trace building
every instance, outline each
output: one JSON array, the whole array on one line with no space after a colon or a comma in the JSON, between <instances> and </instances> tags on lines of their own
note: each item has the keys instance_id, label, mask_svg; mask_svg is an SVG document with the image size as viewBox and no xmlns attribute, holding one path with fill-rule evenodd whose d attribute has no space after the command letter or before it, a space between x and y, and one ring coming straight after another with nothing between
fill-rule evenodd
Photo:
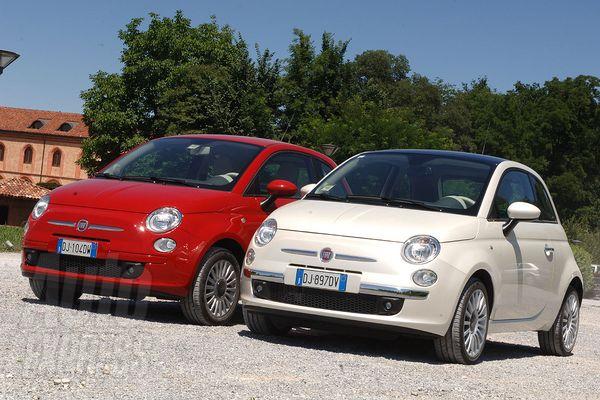
<instances>
[{"instance_id":1,"label":"building","mask_svg":"<svg viewBox=\"0 0 600 400\"><path fill-rule=\"evenodd\" d=\"M48 187L61 185L87 178L86 174L76 162L81 156L82 141L88 136L88 130L80 114L4 107L0 107L0 224L21 225L37 199L44 194L38 184Z\"/></svg>"}]
</instances>

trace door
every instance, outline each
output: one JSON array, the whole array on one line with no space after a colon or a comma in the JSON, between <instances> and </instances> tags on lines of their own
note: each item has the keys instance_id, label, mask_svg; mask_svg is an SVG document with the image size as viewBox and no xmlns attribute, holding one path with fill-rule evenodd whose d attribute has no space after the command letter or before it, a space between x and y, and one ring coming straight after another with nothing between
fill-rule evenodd
<instances>
[{"instance_id":1,"label":"door","mask_svg":"<svg viewBox=\"0 0 600 400\"><path fill-rule=\"evenodd\" d=\"M280 152L273 155L261 166L245 193L245 197L254 197L256 200L255 212L248 223L255 225L256 229L269 214L260 208L260 202L264 200L268 197L267 186L271 181L279 179L286 180L295 184L298 189L297 193L293 197L285 198L278 198L275 202L275 209L296 200L300 198L300 191L301 187L311 183L316 183L319 179L315 173L313 163L310 156L295 152Z\"/></svg>"},{"instance_id":2,"label":"door","mask_svg":"<svg viewBox=\"0 0 600 400\"><path fill-rule=\"evenodd\" d=\"M519 222L511 232L505 237L502 231L502 225L508 220L507 209L514 202L520 201L537 205L537 200L530 176L527 172L516 169L511 169L506 172L499 183L490 212L489 224L495 235L493 250L497 267L500 271L501 282L498 291L495 312L491 319L498 321L505 320L534 319L539 316L545 307L549 289L554 279L553 262L553 257L550 251L553 247L552 236L543 221L527 221Z\"/></svg>"}]
</instances>

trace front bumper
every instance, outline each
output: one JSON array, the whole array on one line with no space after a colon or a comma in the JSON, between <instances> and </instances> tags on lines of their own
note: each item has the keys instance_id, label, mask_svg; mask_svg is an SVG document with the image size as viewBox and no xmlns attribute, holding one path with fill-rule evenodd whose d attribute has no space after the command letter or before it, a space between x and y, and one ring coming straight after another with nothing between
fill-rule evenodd
<instances>
[{"instance_id":1,"label":"front bumper","mask_svg":"<svg viewBox=\"0 0 600 400\"><path fill-rule=\"evenodd\" d=\"M241 296L244 307L289 318L298 317L302 320L325 321L332 323L366 326L376 329L417 332L442 336L447 331L466 278L465 273L444 261L452 250L451 244L445 247L438 258L425 266L408 264L400 256L402 244L353 238L342 238L323 235L279 230L275 239L264 248L252 247L255 252L255 261L247 267L242 279ZM360 281L356 294L384 299L402 299L402 305L396 313L386 314L375 308L371 313L351 311L342 307L316 304L312 299L304 303L297 298L308 294L292 293L284 299L256 295L255 284L261 280L283 284L287 292L297 292L296 286L284 277L290 267L313 268L317 270L344 271ZM412 280L412 273L421 268L432 269L438 276L438 281L429 288L418 287ZM318 257L314 256L325 244L344 256L326 263L321 262ZM290 254L290 249L304 250ZM356 301L354 294L348 301ZM314 289L321 292L329 292L328 290Z\"/></svg>"},{"instance_id":2,"label":"front bumper","mask_svg":"<svg viewBox=\"0 0 600 400\"><path fill-rule=\"evenodd\" d=\"M150 232L145 229L145 214L112 211L54 204L39 220L30 220L28 230L23 241L24 250L21 269L23 275L30 278L67 281L81 285L85 292L98 293L116 293L121 297L130 297L126 293L142 293L146 295L171 298L179 298L185 296L195 275L199 257L203 253L204 245L182 226L175 230L162 235ZM75 257L66 263L56 252L57 242L62 238L94 242L98 244L96 258ZM161 237L168 237L177 241L177 249L171 253L159 253L153 247L154 241ZM25 257L26 251L35 251L44 255L44 262L27 263ZM77 231L73 222L83 218L89 220L89 228L83 232ZM124 273L130 268L134 269L131 274Z\"/></svg>"}]
</instances>

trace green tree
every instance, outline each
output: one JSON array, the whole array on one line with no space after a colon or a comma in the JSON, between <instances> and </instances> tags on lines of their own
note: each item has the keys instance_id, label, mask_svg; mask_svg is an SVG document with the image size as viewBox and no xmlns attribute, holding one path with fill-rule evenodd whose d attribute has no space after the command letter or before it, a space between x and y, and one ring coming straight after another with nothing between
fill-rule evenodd
<instances>
[{"instance_id":1,"label":"green tree","mask_svg":"<svg viewBox=\"0 0 600 400\"><path fill-rule=\"evenodd\" d=\"M118 34L124 45L121 60L124 68L117 75L99 72L92 76L93 87L82 93L85 120L90 129L90 138L84 142L83 153L80 163L88 172L93 173L124 151L141 142L159 136L186 133L214 133L273 136L276 129L273 116L276 105L272 93L278 81L279 65L268 51L259 54L257 62L251 61L245 41L228 26L219 26L214 18L211 22L194 26L180 11L172 18L163 18L151 13L147 29L142 29L143 18L135 18Z\"/></svg>"}]
</instances>

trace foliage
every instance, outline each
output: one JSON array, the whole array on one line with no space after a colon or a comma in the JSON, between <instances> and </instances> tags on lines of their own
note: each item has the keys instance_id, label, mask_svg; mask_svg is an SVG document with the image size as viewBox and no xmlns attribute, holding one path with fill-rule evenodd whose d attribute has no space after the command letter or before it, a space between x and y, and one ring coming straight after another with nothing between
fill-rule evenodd
<instances>
[{"instance_id":1,"label":"foliage","mask_svg":"<svg viewBox=\"0 0 600 400\"><path fill-rule=\"evenodd\" d=\"M596 229L594 230L589 228L589 223L581 220L572 219L562 222L568 238L573 242L577 243L580 247L587 251L592 257L592 264L600 264L600 229Z\"/></svg>"},{"instance_id":2,"label":"foliage","mask_svg":"<svg viewBox=\"0 0 600 400\"><path fill-rule=\"evenodd\" d=\"M163 18L151 13L148 20L134 18L118 35L123 42L122 71L112 74L100 71L91 76L92 87L83 93L85 121L90 127L91 137L85 141L81 164L90 174L136 144L158 136L186 133L214 133L252 135L298 143L317 149L326 144L337 145L336 162L361 151L394 147L429 147L489 154L526 163L540 173L547 183L563 220L577 220L593 233L600 229L600 80L590 75L531 84L516 83L513 89L501 94L491 88L484 77L458 88L412 72L407 57L384 50L368 50L348 59L349 40L336 40L332 33L324 32L317 47L310 35L298 29L294 30L287 60L277 60L269 50L256 50L256 57L250 57L247 44L231 27L218 25L215 18L195 27L180 11L172 18Z\"/></svg>"},{"instance_id":3,"label":"foliage","mask_svg":"<svg viewBox=\"0 0 600 400\"><path fill-rule=\"evenodd\" d=\"M582 274L584 282L584 293L590 293L594 287L594 276L592 266L592 257L590 253L580 246L576 245L572 245L573 253L578 266Z\"/></svg>"},{"instance_id":4,"label":"foliage","mask_svg":"<svg viewBox=\"0 0 600 400\"><path fill-rule=\"evenodd\" d=\"M24 232L23 228L19 227L9 226L0 226L0 252L18 252L22 249L21 245ZM13 245L12 247L7 244L7 241Z\"/></svg>"}]
</instances>

